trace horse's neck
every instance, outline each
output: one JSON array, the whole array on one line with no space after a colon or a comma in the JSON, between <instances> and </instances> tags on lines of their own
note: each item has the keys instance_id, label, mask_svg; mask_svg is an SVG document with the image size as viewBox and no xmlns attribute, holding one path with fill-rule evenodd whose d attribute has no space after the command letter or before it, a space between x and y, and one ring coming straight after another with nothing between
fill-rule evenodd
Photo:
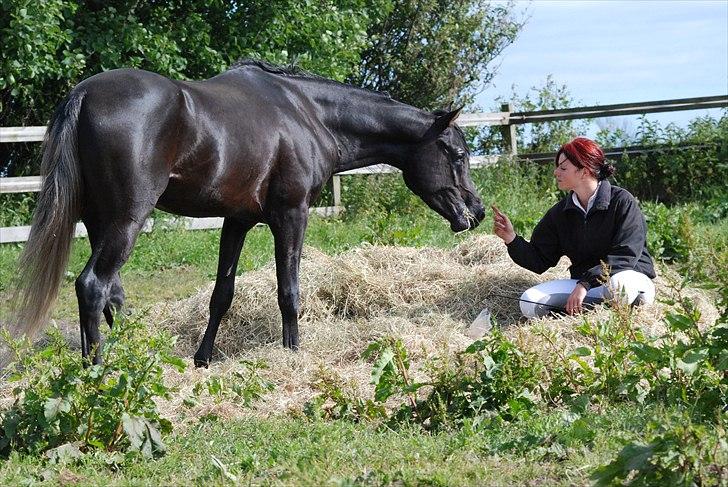
<instances>
[{"instance_id":1,"label":"horse's neck","mask_svg":"<svg viewBox=\"0 0 728 487\"><path fill-rule=\"evenodd\" d=\"M336 136L339 143L341 156L334 170L338 172L383 163L390 164L401 168L406 155L423 137L432 124L433 118L429 113L396 101L375 93L368 93L358 90L354 93L348 93L347 103L332 101L329 128Z\"/></svg>"}]
</instances>

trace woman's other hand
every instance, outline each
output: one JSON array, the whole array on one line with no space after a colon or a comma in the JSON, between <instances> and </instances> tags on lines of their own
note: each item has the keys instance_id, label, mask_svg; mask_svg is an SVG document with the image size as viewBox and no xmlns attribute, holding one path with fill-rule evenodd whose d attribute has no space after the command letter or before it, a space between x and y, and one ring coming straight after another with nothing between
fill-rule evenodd
<instances>
[{"instance_id":1,"label":"woman's other hand","mask_svg":"<svg viewBox=\"0 0 728 487\"><path fill-rule=\"evenodd\" d=\"M503 213L492 203L491 207L493 211L493 232L507 244L509 244L515 239L516 235L512 224L508 217Z\"/></svg>"},{"instance_id":2,"label":"woman's other hand","mask_svg":"<svg viewBox=\"0 0 728 487\"><path fill-rule=\"evenodd\" d=\"M582 312L583 308L583 302L587 294L587 290L580 284L577 284L572 292L569 296L567 300L566 307L566 312L571 315L577 314Z\"/></svg>"}]
</instances>

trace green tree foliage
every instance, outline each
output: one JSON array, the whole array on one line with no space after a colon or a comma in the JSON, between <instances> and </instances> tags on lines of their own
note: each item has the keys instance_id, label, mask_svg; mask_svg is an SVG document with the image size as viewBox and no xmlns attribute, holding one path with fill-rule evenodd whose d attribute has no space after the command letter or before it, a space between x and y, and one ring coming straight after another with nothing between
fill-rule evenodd
<instances>
[{"instance_id":1,"label":"green tree foliage","mask_svg":"<svg viewBox=\"0 0 728 487\"><path fill-rule=\"evenodd\" d=\"M645 153L634 155L623 154L618 160L616 178L619 183L644 200L660 201L668 204L695 200L707 202L706 209L717 218L723 218L728 214L727 191L725 182L728 178L728 116L725 112L719 119L708 116L693 119L685 129L671 123L664 126L643 116L639 121L635 136L619 133L600 132L598 139L606 147L637 145L647 148Z\"/></svg>"},{"instance_id":2,"label":"green tree foliage","mask_svg":"<svg viewBox=\"0 0 728 487\"><path fill-rule=\"evenodd\" d=\"M218 74L241 57L261 58L279 64L297 64L302 68L333 79L358 83L374 89L388 91L396 98L424 108L441 107L448 102L468 103L480 82L487 82L495 73L487 67L494 57L513 41L521 25L510 16L511 5L492 6L484 0L430 0L422 2L407 0L253 0L245 2L230 0L150 1L124 0L3 0L0 4L0 126L22 126L45 125L55 107L75 84L97 73L114 68L131 67L153 71L177 79L204 79ZM0 144L0 176L38 173L39 144Z\"/></svg>"},{"instance_id":3,"label":"green tree foliage","mask_svg":"<svg viewBox=\"0 0 728 487\"><path fill-rule=\"evenodd\" d=\"M292 63L330 78L344 80L358 65L361 51L369 44L367 30L376 17L368 12L387 11L390 0L328 0L316 1L276 0L241 2L219 0L142 2L126 0L106 1L56 0L4 0L0 5L0 126L22 126L45 125L55 107L75 84L94 74L114 68L131 67L149 70L177 79L199 79L214 76L241 57L261 58L277 63ZM0 148L1 174L37 174L39 144L1 144Z\"/></svg>"},{"instance_id":4,"label":"green tree foliage","mask_svg":"<svg viewBox=\"0 0 728 487\"><path fill-rule=\"evenodd\" d=\"M491 80L496 71L490 66L495 57L514 41L522 25L512 14L512 4L494 5L485 0L392 0L382 21L371 24L368 34L374 42L363 52L360 71L351 78L352 82L380 91L386 91L396 99L419 107L432 109L441 108L452 102L461 105L471 103L478 88Z\"/></svg>"}]
</instances>

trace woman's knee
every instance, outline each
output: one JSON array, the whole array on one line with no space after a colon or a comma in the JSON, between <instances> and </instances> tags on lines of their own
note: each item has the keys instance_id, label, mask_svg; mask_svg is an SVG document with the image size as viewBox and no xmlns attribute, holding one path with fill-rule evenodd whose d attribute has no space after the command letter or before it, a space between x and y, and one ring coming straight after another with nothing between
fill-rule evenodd
<instances>
[{"instance_id":1,"label":"woman's knee","mask_svg":"<svg viewBox=\"0 0 728 487\"><path fill-rule=\"evenodd\" d=\"M619 301L626 304L632 304L637 302L649 304L654 302L655 292L654 284L650 278L643 274L633 270L626 270L613 275L610 280L605 293L605 297Z\"/></svg>"},{"instance_id":2,"label":"woman's knee","mask_svg":"<svg viewBox=\"0 0 728 487\"><path fill-rule=\"evenodd\" d=\"M523 315L528 318L538 317L546 315L555 309L563 308L569 295L573 290L578 281L571 279L562 279L558 280L547 281L534 286L524 291L520 298L520 308Z\"/></svg>"}]
</instances>

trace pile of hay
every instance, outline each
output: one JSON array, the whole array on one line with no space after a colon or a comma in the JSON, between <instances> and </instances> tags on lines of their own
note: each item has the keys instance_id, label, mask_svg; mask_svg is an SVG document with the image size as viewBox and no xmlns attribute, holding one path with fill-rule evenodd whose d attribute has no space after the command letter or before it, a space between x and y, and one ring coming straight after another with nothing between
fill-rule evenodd
<instances>
[{"instance_id":1,"label":"pile of hay","mask_svg":"<svg viewBox=\"0 0 728 487\"><path fill-rule=\"evenodd\" d=\"M302 314L299 324L302 348L297 354L282 348L280 313L277 304L274 263L238 277L232 306L220 326L212 366L208 369L196 369L191 366L182 374L169 370L169 381L181 390L171 402L163 406L167 415L176 416L184 409L191 418L207 413L230 417L252 413L231 402L211 400L191 411L181 406L184 398L190 396L193 386L213 375L227 377L241 368L240 360L264 360L270 368L262 374L275 384L275 390L256 403L253 414L269 415L299 409L317 393L314 384L322 372L336 374L350 384L353 391L371 398L370 372L372 366L360 357L370 342L386 336L400 338L411 353L411 367L416 378L428 358L461 351L472 341L464 333L483 307L488 308L506 334L521 346L548 358L553 357L553 347L545 342L544 333L553 338L555 346L568 350L580 344L580 338L573 330L582 317L550 317L527 321L521 319L517 301L497 295L517 298L524 289L542 281L568 276L566 258L553 269L539 276L518 267L510 259L502 242L493 235L477 235L468 238L452 250L374 246L363 246L338 256L329 256L313 248L304 248L300 276ZM214 282L189 298L178 302L157 304L147 315L147 319L179 336L175 350L190 363L207 325L209 301ZM642 307L635 311L635 321L649 333L660 333L663 309L660 304ZM690 294L703 310L705 322L712 323L718 312L700 291L691 290ZM668 292L666 281L661 277L656 282L659 295ZM599 306L591 316L605 319L609 311Z\"/></svg>"}]
</instances>

